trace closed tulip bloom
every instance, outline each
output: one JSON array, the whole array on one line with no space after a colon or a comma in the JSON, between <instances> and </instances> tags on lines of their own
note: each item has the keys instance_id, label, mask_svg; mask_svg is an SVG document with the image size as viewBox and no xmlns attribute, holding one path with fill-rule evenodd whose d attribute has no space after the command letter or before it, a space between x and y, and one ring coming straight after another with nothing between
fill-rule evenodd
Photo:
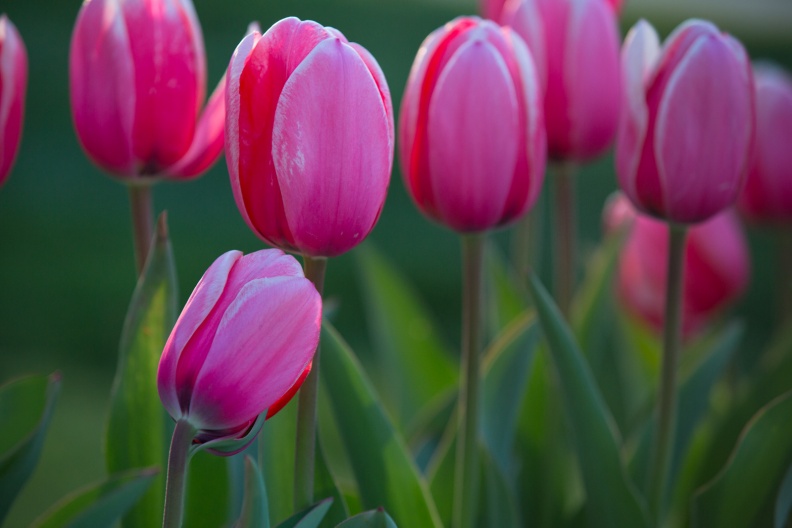
<instances>
[{"instance_id":1,"label":"closed tulip bloom","mask_svg":"<svg viewBox=\"0 0 792 528\"><path fill-rule=\"evenodd\" d=\"M540 91L531 55L521 38L509 28L502 28L492 22L473 17L458 18L435 31L423 42L411 69L400 110L399 153L406 187L421 211L431 218L459 232L477 232L503 225L521 216L536 200L542 184L546 158L546 141Z\"/></svg>"},{"instance_id":2,"label":"closed tulip bloom","mask_svg":"<svg viewBox=\"0 0 792 528\"><path fill-rule=\"evenodd\" d=\"M738 203L740 211L749 219L758 222L777 224L789 224L792 220L792 78L788 73L776 66L768 64L762 64L755 67L754 72L756 92L756 146L751 169Z\"/></svg>"},{"instance_id":3,"label":"closed tulip bloom","mask_svg":"<svg viewBox=\"0 0 792 528\"><path fill-rule=\"evenodd\" d=\"M684 252L684 278L682 292L683 335L690 336L709 322L720 312L740 297L746 289L750 272L749 252L745 238L735 213L730 209L702 223L690 227ZM637 212L622 195L610 202L605 214L606 229L625 225L629 231L620 255L617 282L618 297L624 306L646 324L659 333L663 329L667 277L668 229L666 223Z\"/></svg>"},{"instance_id":4,"label":"closed tulip bloom","mask_svg":"<svg viewBox=\"0 0 792 528\"><path fill-rule=\"evenodd\" d=\"M224 96L222 80L202 112L206 87L206 61L201 30L191 0L86 0L79 13L72 37L70 53L70 87L72 114L79 140L88 155L105 170L122 179L157 178L183 179L196 176L210 167L223 151Z\"/></svg>"},{"instance_id":5,"label":"closed tulip bloom","mask_svg":"<svg viewBox=\"0 0 792 528\"><path fill-rule=\"evenodd\" d=\"M4 183L9 174L17 153L21 137L28 66L25 46L16 28L4 14L0 16L0 186Z\"/></svg>"},{"instance_id":6,"label":"closed tulip bloom","mask_svg":"<svg viewBox=\"0 0 792 528\"><path fill-rule=\"evenodd\" d=\"M628 34L622 53L625 93L621 124L616 147L616 168L620 186L636 207L648 214L673 222L686 224L704 221L734 204L743 184L750 161L754 140L754 91L750 63L740 43L708 22L693 20L678 27L661 48L655 30L646 21L640 21Z\"/></svg>"},{"instance_id":7,"label":"closed tulip bloom","mask_svg":"<svg viewBox=\"0 0 792 528\"><path fill-rule=\"evenodd\" d=\"M383 74L374 58L361 46L350 42L337 30L294 18L287 18L273 25L263 36L255 31L240 43L230 62L227 86L226 157L235 201L246 223L263 240L277 247L315 257L328 257L342 254L360 243L372 230L384 205L393 159L393 115L389 90Z\"/></svg>"},{"instance_id":8,"label":"closed tulip bloom","mask_svg":"<svg viewBox=\"0 0 792 528\"><path fill-rule=\"evenodd\" d=\"M544 103L549 157L558 160L588 161L600 155L613 144L618 125L621 87L619 59L619 37L615 9L606 0L506 0L498 19L501 24L510 26L525 40L533 55L544 91Z\"/></svg>"},{"instance_id":9,"label":"closed tulip bloom","mask_svg":"<svg viewBox=\"0 0 792 528\"><path fill-rule=\"evenodd\" d=\"M318 342L321 319L321 299L312 283L304 277L300 264L292 257L275 248L245 255L233 250L218 258L205 273L190 297L166 344L160 361L157 380L160 399L175 421L186 420L198 431L196 438L198 443L225 437L243 437L260 414L268 409L267 417L272 416L293 396L307 374Z\"/></svg>"}]
</instances>

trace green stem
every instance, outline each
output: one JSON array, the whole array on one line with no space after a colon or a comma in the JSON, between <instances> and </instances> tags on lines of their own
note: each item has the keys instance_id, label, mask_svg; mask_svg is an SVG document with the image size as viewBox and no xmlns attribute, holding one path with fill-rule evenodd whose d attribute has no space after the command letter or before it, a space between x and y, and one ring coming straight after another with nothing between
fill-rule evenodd
<instances>
[{"instance_id":1,"label":"green stem","mask_svg":"<svg viewBox=\"0 0 792 528\"><path fill-rule=\"evenodd\" d=\"M128 185L130 201L137 272L140 275L147 258L153 232L153 211L151 185L148 183Z\"/></svg>"},{"instance_id":2,"label":"green stem","mask_svg":"<svg viewBox=\"0 0 792 528\"><path fill-rule=\"evenodd\" d=\"M541 236L542 205L540 199L531 210L519 220L512 233L512 265L520 281L524 283L530 270L537 267L539 263L538 247Z\"/></svg>"},{"instance_id":3,"label":"green stem","mask_svg":"<svg viewBox=\"0 0 792 528\"><path fill-rule=\"evenodd\" d=\"M481 349L481 318L484 234L469 234L462 237L463 266L462 340L462 364L463 372L459 395L459 433L456 457L454 496L453 526L459 528L471 527L475 525L475 513L478 502L477 488L479 471L478 452L478 419Z\"/></svg>"},{"instance_id":4,"label":"green stem","mask_svg":"<svg viewBox=\"0 0 792 528\"><path fill-rule=\"evenodd\" d=\"M556 224L555 243L556 250L555 259L555 281L556 289L555 294L557 303L564 317L568 319L574 290L576 265L575 259L576 235L575 180L576 165L568 160L557 164L554 180L555 184L555 220Z\"/></svg>"},{"instance_id":5,"label":"green stem","mask_svg":"<svg viewBox=\"0 0 792 528\"><path fill-rule=\"evenodd\" d=\"M191 424L184 420L178 420L175 426L170 447L166 485L165 502L163 522L163 528L181 528L183 517L185 488L187 469L190 455L189 450L193 440L196 430Z\"/></svg>"},{"instance_id":6,"label":"green stem","mask_svg":"<svg viewBox=\"0 0 792 528\"><path fill-rule=\"evenodd\" d=\"M780 327L786 327L792 320L792 279L790 279L789 270L792 269L792 234L787 228L777 230L777 244L778 258L776 263L777 269L777 281L776 285L778 294L778 323Z\"/></svg>"},{"instance_id":7,"label":"green stem","mask_svg":"<svg viewBox=\"0 0 792 528\"><path fill-rule=\"evenodd\" d=\"M313 502L315 457L317 410L320 364L320 346L318 346L314 356L311 371L299 391L297 417L294 487L294 504L296 511L310 506ZM322 294L327 263L327 258L304 256L305 277L312 281L320 295Z\"/></svg>"},{"instance_id":8,"label":"green stem","mask_svg":"<svg viewBox=\"0 0 792 528\"><path fill-rule=\"evenodd\" d=\"M682 314L682 298L684 274L684 251L687 232L687 228L681 225L669 224L669 242L662 366L657 404L656 427L654 433L652 456L650 463L648 496L652 513L658 521L662 518L665 491L668 474L668 468L676 422L676 373L679 353L681 346Z\"/></svg>"}]
</instances>

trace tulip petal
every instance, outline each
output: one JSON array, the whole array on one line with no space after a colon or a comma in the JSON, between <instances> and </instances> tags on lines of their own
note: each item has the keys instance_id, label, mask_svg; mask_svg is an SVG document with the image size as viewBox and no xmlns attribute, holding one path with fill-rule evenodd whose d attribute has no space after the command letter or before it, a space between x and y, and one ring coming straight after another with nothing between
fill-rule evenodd
<instances>
[{"instance_id":1,"label":"tulip petal","mask_svg":"<svg viewBox=\"0 0 792 528\"><path fill-rule=\"evenodd\" d=\"M233 427L252 419L262 410L272 405L292 387L312 358L318 341L321 312L321 299L309 280L302 278L279 277L254 280L245 285L225 312L218 328L216 337L197 377L189 412L191 422L200 429L223 429Z\"/></svg>"},{"instance_id":2,"label":"tulip petal","mask_svg":"<svg viewBox=\"0 0 792 528\"><path fill-rule=\"evenodd\" d=\"M507 66L497 51L489 42L477 38L469 41L460 47L442 71L429 103L428 134L430 172L437 210L442 218L455 229L463 231L476 231L492 227L498 223L510 190L518 152L517 139L520 135L517 113L518 106L514 84Z\"/></svg>"},{"instance_id":3,"label":"tulip petal","mask_svg":"<svg viewBox=\"0 0 792 528\"><path fill-rule=\"evenodd\" d=\"M389 179L392 160L390 126L379 89L364 62L352 48L338 39L327 39L319 44L294 71L284 87L276 109L273 133L273 159L283 199L283 203L288 225L300 225L300 230L293 233L296 244L305 254L332 256L342 253L358 243L370 232L383 204Z\"/></svg>"},{"instance_id":4,"label":"tulip petal","mask_svg":"<svg viewBox=\"0 0 792 528\"><path fill-rule=\"evenodd\" d=\"M27 82L27 53L23 42L15 27L5 15L0 15L0 132L0 185L2 185L9 172L16 156L20 142L23 119L25 94Z\"/></svg>"},{"instance_id":5,"label":"tulip petal","mask_svg":"<svg viewBox=\"0 0 792 528\"><path fill-rule=\"evenodd\" d=\"M348 44L356 51L367 67L379 89L381 98L384 104L389 127L389 138L388 149L390 153L390 166L393 162L394 140L395 130L393 109L391 95L385 76L376 60L368 50L356 43Z\"/></svg>"},{"instance_id":6,"label":"tulip petal","mask_svg":"<svg viewBox=\"0 0 792 528\"><path fill-rule=\"evenodd\" d=\"M511 27L525 42L530 51L534 63L542 95L546 91L547 83L547 53L545 47L545 35L537 0L510 0L505 3L500 21L502 25Z\"/></svg>"}]
</instances>

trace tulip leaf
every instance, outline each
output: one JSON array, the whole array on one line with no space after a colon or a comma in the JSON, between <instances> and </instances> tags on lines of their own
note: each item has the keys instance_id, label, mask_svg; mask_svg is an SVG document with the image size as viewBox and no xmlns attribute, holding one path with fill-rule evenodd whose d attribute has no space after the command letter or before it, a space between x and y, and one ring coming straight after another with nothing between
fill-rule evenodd
<instances>
[{"instance_id":1,"label":"tulip leaf","mask_svg":"<svg viewBox=\"0 0 792 528\"><path fill-rule=\"evenodd\" d=\"M481 448L482 484L483 489L480 494L484 498L480 526L507 527L522 526L519 515L514 487L497 462L490 454L486 448Z\"/></svg>"},{"instance_id":2,"label":"tulip leaf","mask_svg":"<svg viewBox=\"0 0 792 528\"><path fill-rule=\"evenodd\" d=\"M769 526L772 522L775 500L792 460L792 444L789 440L792 436L792 391L777 398L761 409L745 427L737 445L723 470L711 481L697 492L693 500L692 527L746 528L758 526Z\"/></svg>"},{"instance_id":3,"label":"tulip leaf","mask_svg":"<svg viewBox=\"0 0 792 528\"><path fill-rule=\"evenodd\" d=\"M510 323L525 312L529 305L529 300L523 284L518 279L513 270L506 261L503 255L494 244L488 243L486 249L485 260L489 306L488 312L490 329L490 334L495 337Z\"/></svg>"},{"instance_id":4,"label":"tulip leaf","mask_svg":"<svg viewBox=\"0 0 792 528\"><path fill-rule=\"evenodd\" d=\"M329 510L325 516L321 524L322 527L332 527L349 517L349 511L345 500L327 464L327 457L325 453L325 446L321 438L318 437L316 447L315 474L314 496L321 497L331 497L333 502Z\"/></svg>"},{"instance_id":5,"label":"tulip leaf","mask_svg":"<svg viewBox=\"0 0 792 528\"><path fill-rule=\"evenodd\" d=\"M270 528L267 494L264 480L256 462L249 456L245 456L245 489L241 515L236 528ZM192 524L184 524L188 527Z\"/></svg>"},{"instance_id":6,"label":"tulip leaf","mask_svg":"<svg viewBox=\"0 0 792 528\"><path fill-rule=\"evenodd\" d=\"M358 253L368 321L371 326L381 382L376 385L382 388L382 398L389 411L399 425L404 426L432 399L456 383L458 369L436 331L432 319L409 283L377 252L369 246Z\"/></svg>"},{"instance_id":7,"label":"tulip leaf","mask_svg":"<svg viewBox=\"0 0 792 528\"><path fill-rule=\"evenodd\" d=\"M184 526L225 526L230 518L231 507L229 458L216 456L206 452L199 452L190 458L186 489L184 516Z\"/></svg>"},{"instance_id":8,"label":"tulip leaf","mask_svg":"<svg viewBox=\"0 0 792 528\"><path fill-rule=\"evenodd\" d=\"M441 526L435 506L427 487L402 439L387 415L356 357L332 326L324 323L321 340L322 346L321 379L329 397L334 417L351 462L364 508L386 507L398 524L404 526L437 527Z\"/></svg>"},{"instance_id":9,"label":"tulip leaf","mask_svg":"<svg viewBox=\"0 0 792 528\"><path fill-rule=\"evenodd\" d=\"M627 473L621 457L619 434L591 372L560 312L536 276L531 274L529 283L543 331L550 350L550 357L558 374L565 412L571 427L571 434L578 458L586 494L587 521L590 526L628 526L635 527L648 526L648 518L645 508Z\"/></svg>"},{"instance_id":10,"label":"tulip leaf","mask_svg":"<svg viewBox=\"0 0 792 528\"><path fill-rule=\"evenodd\" d=\"M159 473L158 467L128 471L113 475L107 479L71 494L57 503L33 523L32 528L92 528L102 526L111 526L140 499L153 483Z\"/></svg>"},{"instance_id":11,"label":"tulip leaf","mask_svg":"<svg viewBox=\"0 0 792 528\"><path fill-rule=\"evenodd\" d=\"M259 465L267 486L270 521L274 524L292 515L294 511L293 502L295 455L295 441L297 401L295 398L275 415L265 422L257 442L259 446Z\"/></svg>"},{"instance_id":12,"label":"tulip leaf","mask_svg":"<svg viewBox=\"0 0 792 528\"><path fill-rule=\"evenodd\" d=\"M190 455L206 450L215 453L220 456L230 456L238 453L250 445L259 433L266 419L267 409L260 413L256 420L244 436L240 438L220 438L199 444L193 444L190 448Z\"/></svg>"},{"instance_id":13,"label":"tulip leaf","mask_svg":"<svg viewBox=\"0 0 792 528\"><path fill-rule=\"evenodd\" d=\"M163 214L159 221L146 262L131 301L122 333L117 368L111 396L110 413L106 431L106 461L109 473L116 473L135 468L153 466L164 468L166 464L169 422L159 399L156 382L159 359L176 317L176 282L174 260ZM137 527L146 528L161 524L164 499L164 477L160 473L141 499L125 516L123 523L125 528Z\"/></svg>"},{"instance_id":14,"label":"tulip leaf","mask_svg":"<svg viewBox=\"0 0 792 528\"><path fill-rule=\"evenodd\" d=\"M451 526L453 512L455 473L455 456L457 449L457 440L458 420L455 412L446 425L444 433L428 465L426 474L434 501L443 526Z\"/></svg>"},{"instance_id":15,"label":"tulip leaf","mask_svg":"<svg viewBox=\"0 0 792 528\"><path fill-rule=\"evenodd\" d=\"M397 526L391 517L381 508L365 512L354 516L337 525L337 528L397 528Z\"/></svg>"},{"instance_id":16,"label":"tulip leaf","mask_svg":"<svg viewBox=\"0 0 792 528\"><path fill-rule=\"evenodd\" d=\"M9 382L0 387L0 465L0 525L8 513L17 495L36 467L60 388L61 378L57 372L49 376L38 375L24 377Z\"/></svg>"},{"instance_id":17,"label":"tulip leaf","mask_svg":"<svg viewBox=\"0 0 792 528\"><path fill-rule=\"evenodd\" d=\"M327 498L290 517L278 525L277 528L317 528L322 521L332 505L333 499Z\"/></svg>"},{"instance_id":18,"label":"tulip leaf","mask_svg":"<svg viewBox=\"0 0 792 528\"><path fill-rule=\"evenodd\" d=\"M776 499L774 513L774 528L783 528L788 525L788 521L792 518L789 514L792 514L792 464L788 468L781 485Z\"/></svg>"}]
</instances>

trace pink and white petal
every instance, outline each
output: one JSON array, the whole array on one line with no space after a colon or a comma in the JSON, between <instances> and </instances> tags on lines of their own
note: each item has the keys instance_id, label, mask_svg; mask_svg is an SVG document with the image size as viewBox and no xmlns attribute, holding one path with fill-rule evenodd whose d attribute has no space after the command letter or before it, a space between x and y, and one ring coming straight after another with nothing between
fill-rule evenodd
<instances>
[{"instance_id":1,"label":"pink and white petal","mask_svg":"<svg viewBox=\"0 0 792 528\"><path fill-rule=\"evenodd\" d=\"M545 48L545 37L540 12L536 0L509 0L505 3L500 22L505 26L509 26L522 38L529 49L536 69L542 96L546 90L547 84L547 52Z\"/></svg>"},{"instance_id":2,"label":"pink and white petal","mask_svg":"<svg viewBox=\"0 0 792 528\"><path fill-rule=\"evenodd\" d=\"M293 73L285 85L277 107L273 132L273 159L282 193L285 214L297 247L305 253L317 256L334 256L347 250L361 241L368 234L381 210L390 176L391 145L390 126L378 87L362 59L350 46L337 39L328 39L317 46Z\"/></svg>"},{"instance_id":3,"label":"pink and white petal","mask_svg":"<svg viewBox=\"0 0 792 528\"><path fill-rule=\"evenodd\" d=\"M253 280L263 278L270 278L282 276L289 277L304 278L303 268L294 257L285 253L281 250L273 248L261 250L245 255L235 262L232 273L230 273L226 290L232 297L227 301L229 302L233 299L245 284Z\"/></svg>"},{"instance_id":4,"label":"pink and white petal","mask_svg":"<svg viewBox=\"0 0 792 528\"><path fill-rule=\"evenodd\" d=\"M196 381L189 412L192 423L201 429L223 429L237 426L250 420L272 405L293 386L313 357L318 340L321 317L321 298L308 279L280 277L255 280L245 285L223 315L217 334Z\"/></svg>"},{"instance_id":5,"label":"pink and white petal","mask_svg":"<svg viewBox=\"0 0 792 528\"><path fill-rule=\"evenodd\" d=\"M485 40L478 39L467 42L457 50L442 72L435 87L429 107L428 126L428 142L432 147L429 153L431 183L439 216L455 229L463 231L478 231L493 227L500 222L514 173L518 151L517 138L519 137L516 92L507 66L496 49Z\"/></svg>"},{"instance_id":6,"label":"pink and white petal","mask_svg":"<svg viewBox=\"0 0 792 528\"><path fill-rule=\"evenodd\" d=\"M390 134L389 133L390 141L389 149L391 153L391 166L393 161L394 129L394 118L391 94L385 76L376 60L371 53L363 47L356 43L348 44L356 51L366 65L372 75L380 93L386 113L388 121Z\"/></svg>"},{"instance_id":7,"label":"pink and white petal","mask_svg":"<svg viewBox=\"0 0 792 528\"><path fill-rule=\"evenodd\" d=\"M0 186L8 175L17 153L21 138L28 71L28 64L26 48L18 32L12 22L4 15L0 15L0 128L3 132L0 136Z\"/></svg>"}]
</instances>

